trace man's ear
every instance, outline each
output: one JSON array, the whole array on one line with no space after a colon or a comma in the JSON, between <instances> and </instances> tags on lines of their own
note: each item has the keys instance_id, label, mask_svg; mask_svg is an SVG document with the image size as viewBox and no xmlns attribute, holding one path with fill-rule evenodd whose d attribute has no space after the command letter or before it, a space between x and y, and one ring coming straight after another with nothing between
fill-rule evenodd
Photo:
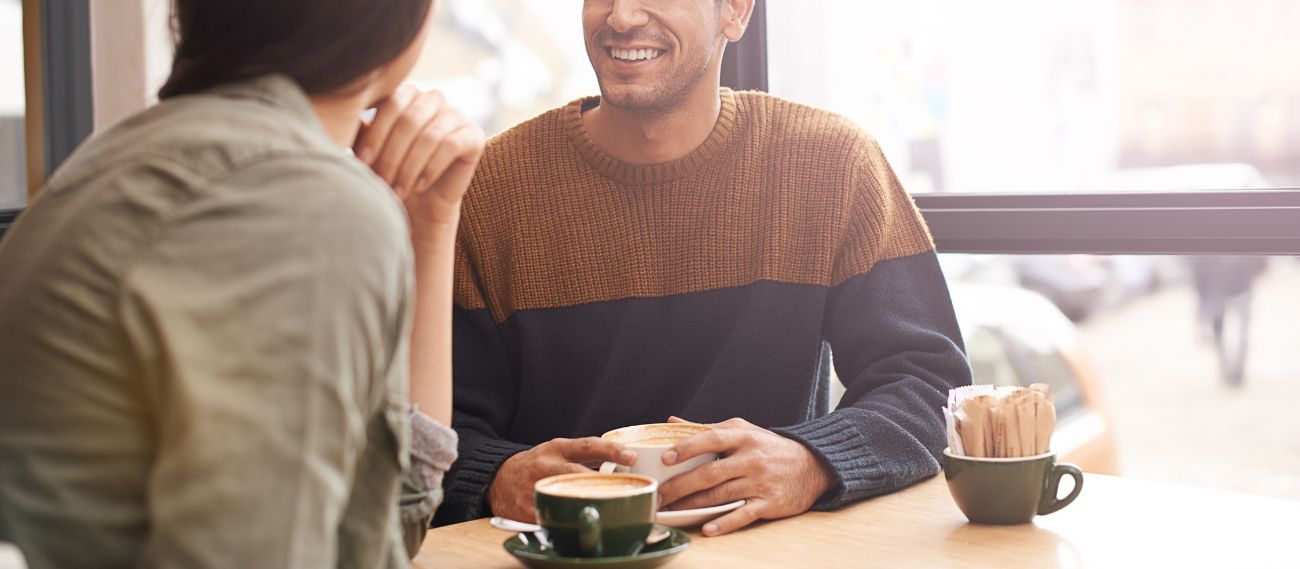
<instances>
[{"instance_id":1,"label":"man's ear","mask_svg":"<svg viewBox=\"0 0 1300 569\"><path fill-rule=\"evenodd\" d=\"M753 13L756 0L722 0L721 13L721 30L724 37L731 42L737 42L742 38L748 26Z\"/></svg>"}]
</instances>

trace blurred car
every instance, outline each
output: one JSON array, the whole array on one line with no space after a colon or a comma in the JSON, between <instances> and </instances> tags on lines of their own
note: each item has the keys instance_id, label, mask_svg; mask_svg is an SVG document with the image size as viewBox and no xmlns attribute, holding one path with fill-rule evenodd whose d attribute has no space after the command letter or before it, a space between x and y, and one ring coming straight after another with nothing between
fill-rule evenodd
<instances>
[{"instance_id":1,"label":"blurred car","mask_svg":"<svg viewBox=\"0 0 1300 569\"><path fill-rule=\"evenodd\" d=\"M1054 304L1039 294L1015 287L954 283L950 289L976 383L1006 386L1027 386L1034 383L1048 383L1056 397L1058 421L1051 446L1064 460L1078 465L1087 472L1118 475L1119 468L1110 415L1103 402L1096 373L1083 352L1075 326Z\"/></svg>"},{"instance_id":2,"label":"blurred car","mask_svg":"<svg viewBox=\"0 0 1300 569\"><path fill-rule=\"evenodd\" d=\"M1140 257L1126 256L1113 257L1077 254L1073 255L978 255L944 254L939 258L945 275L952 281L1023 288L1035 291L1048 299L1072 321L1082 321L1100 309L1123 299L1153 290L1157 283L1148 263Z\"/></svg>"},{"instance_id":3,"label":"blurred car","mask_svg":"<svg viewBox=\"0 0 1300 569\"><path fill-rule=\"evenodd\" d=\"M1103 306L1107 299L1108 286L1111 281L1110 268L1104 257L1091 255L1073 254L1069 255L1026 255L1018 257L1013 261L1021 286L1039 293L1055 304L1064 315L1073 321L1081 321Z\"/></svg>"}]
</instances>

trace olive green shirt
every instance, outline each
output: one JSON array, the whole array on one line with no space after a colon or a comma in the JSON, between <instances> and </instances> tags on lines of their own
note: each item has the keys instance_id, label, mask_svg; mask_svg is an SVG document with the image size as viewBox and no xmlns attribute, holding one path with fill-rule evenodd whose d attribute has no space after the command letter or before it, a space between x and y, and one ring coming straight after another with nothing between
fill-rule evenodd
<instances>
[{"instance_id":1,"label":"olive green shirt","mask_svg":"<svg viewBox=\"0 0 1300 569\"><path fill-rule=\"evenodd\" d=\"M33 569L96 567L274 568L399 567L407 564L397 505L404 469L409 466L408 341L412 300L412 257L404 212L382 181L330 141L301 90L288 78L269 77L169 100L92 138L62 167L0 245L0 540L17 543ZM402 496L419 531L439 497L410 476L412 492Z\"/></svg>"}]
</instances>

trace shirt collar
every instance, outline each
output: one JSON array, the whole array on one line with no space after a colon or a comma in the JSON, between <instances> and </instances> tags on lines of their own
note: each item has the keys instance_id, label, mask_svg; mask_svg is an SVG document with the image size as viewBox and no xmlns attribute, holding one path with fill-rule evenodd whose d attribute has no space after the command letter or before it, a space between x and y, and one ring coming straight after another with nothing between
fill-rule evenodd
<instances>
[{"instance_id":1,"label":"shirt collar","mask_svg":"<svg viewBox=\"0 0 1300 569\"><path fill-rule=\"evenodd\" d=\"M215 96L239 99L253 99L280 109L312 130L314 134L319 134L331 149L338 150L318 118L306 92L290 77L280 74L269 74L253 78L220 85L209 89L207 93Z\"/></svg>"}]
</instances>

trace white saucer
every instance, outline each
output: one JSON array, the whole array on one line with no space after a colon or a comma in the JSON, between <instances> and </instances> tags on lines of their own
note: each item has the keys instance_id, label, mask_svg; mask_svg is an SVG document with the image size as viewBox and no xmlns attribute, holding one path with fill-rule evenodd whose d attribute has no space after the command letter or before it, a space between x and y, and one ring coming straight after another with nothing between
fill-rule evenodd
<instances>
[{"instance_id":1,"label":"white saucer","mask_svg":"<svg viewBox=\"0 0 1300 569\"><path fill-rule=\"evenodd\" d=\"M739 508L745 504L745 499L712 507L675 511L660 511L656 517L656 523L673 528L693 528L699 526L724 514Z\"/></svg>"}]
</instances>

